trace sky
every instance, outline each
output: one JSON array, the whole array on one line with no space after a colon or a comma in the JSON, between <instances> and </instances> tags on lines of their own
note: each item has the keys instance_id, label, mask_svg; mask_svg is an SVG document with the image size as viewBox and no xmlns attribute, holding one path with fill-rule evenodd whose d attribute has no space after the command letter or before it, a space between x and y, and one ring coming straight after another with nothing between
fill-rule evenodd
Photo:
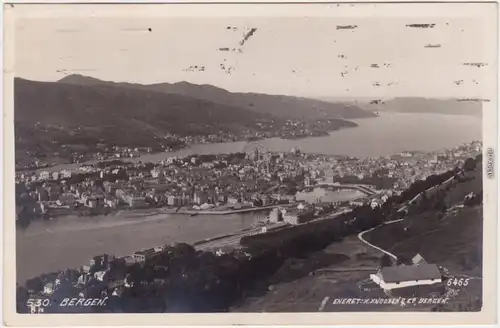
<instances>
[{"instance_id":1,"label":"sky","mask_svg":"<svg viewBox=\"0 0 500 328\"><path fill-rule=\"evenodd\" d=\"M327 15L317 10L312 14L294 15L284 12L271 15L241 14L173 15L168 12L168 6L156 7L147 12L135 11L135 15L110 12L100 15L94 4L94 11L82 11L72 17L52 9L47 15L32 15L33 10L14 9L14 40L15 76L33 80L56 81L70 74L80 74L110 81L123 81L146 84L153 83L186 81L198 84L211 84L232 91L319 97L384 97L412 96L435 97L483 97L485 85L493 81L496 64L496 16L489 14L491 7L473 11L467 9L451 11L449 7L418 7L420 11L402 6L396 7L382 4L353 6L343 4L339 6L329 6ZM406 24L435 24L434 28L409 28ZM462 65L466 62L485 63L489 65L481 68ZM257 30L240 46L241 41L253 27ZM336 29L340 25L356 25L356 29ZM426 44L439 44L440 48L426 48ZM226 47L236 51L219 51Z\"/></svg>"}]
</instances>

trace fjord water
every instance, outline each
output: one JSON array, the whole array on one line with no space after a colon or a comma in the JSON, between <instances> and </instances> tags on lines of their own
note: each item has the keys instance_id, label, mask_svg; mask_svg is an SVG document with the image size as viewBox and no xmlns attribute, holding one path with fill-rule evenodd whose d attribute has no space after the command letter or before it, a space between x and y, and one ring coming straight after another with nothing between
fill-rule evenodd
<instances>
[{"instance_id":1,"label":"fjord water","mask_svg":"<svg viewBox=\"0 0 500 328\"><path fill-rule=\"evenodd\" d=\"M190 242L232 232L249 227L265 216L265 213L252 213L221 216L212 215L191 217L182 215L143 215L129 211L101 217L60 217L51 221L35 222L23 231L17 230L17 258L23 261L17 261L17 277L19 282L42 273L86 264L92 256L107 252L119 255L125 255L142 248L179 241ZM395 114L381 113L380 117L367 119L355 120L359 127L333 132L329 136L294 140L283 140L275 138L250 143L242 142L197 145L177 152L146 155L133 160L150 161L159 161L170 156L183 156L194 154L226 153L251 150L256 147L277 151L287 151L297 146L302 152L347 155L359 157L384 156L407 150L430 151L453 147L472 140L481 140L481 118L471 116L427 114ZM63 169L64 165L52 169Z\"/></svg>"},{"instance_id":2,"label":"fjord water","mask_svg":"<svg viewBox=\"0 0 500 328\"><path fill-rule=\"evenodd\" d=\"M458 115L401 113L379 113L380 117L351 120L357 123L359 127L332 132L329 136L289 140L274 138L250 142L245 141L209 144L196 144L188 148L167 153L148 154L135 158L126 160L138 162L158 162L166 158L177 156L181 157L196 154L206 154L229 153L248 151L256 148L279 152L286 152L295 147L306 153L317 153L333 155L345 155L359 157L367 157L386 156L405 151L432 151L457 146L465 142L482 139L482 119L476 116ZM64 164L41 170L57 171L66 168L76 168L81 164ZM90 161L87 163L94 163L97 161Z\"/></svg>"}]
</instances>

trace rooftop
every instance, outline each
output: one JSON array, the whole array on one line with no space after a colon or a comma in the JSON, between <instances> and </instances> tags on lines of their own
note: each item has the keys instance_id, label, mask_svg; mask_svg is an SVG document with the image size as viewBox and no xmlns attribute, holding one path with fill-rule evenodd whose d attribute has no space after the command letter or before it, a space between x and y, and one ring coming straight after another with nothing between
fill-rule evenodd
<instances>
[{"instance_id":1,"label":"rooftop","mask_svg":"<svg viewBox=\"0 0 500 328\"><path fill-rule=\"evenodd\" d=\"M430 279L441 279L441 274L436 264L431 264L423 263L417 266L415 265L408 266L404 265L395 266L391 267L385 267L381 268L381 274L385 282L393 282L410 281Z\"/></svg>"}]
</instances>

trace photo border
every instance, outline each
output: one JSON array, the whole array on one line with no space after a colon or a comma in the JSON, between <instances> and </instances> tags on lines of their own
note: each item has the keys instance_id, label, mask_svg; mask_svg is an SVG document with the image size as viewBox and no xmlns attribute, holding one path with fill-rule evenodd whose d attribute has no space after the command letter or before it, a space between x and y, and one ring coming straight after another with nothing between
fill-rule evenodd
<instances>
[{"instance_id":1,"label":"photo border","mask_svg":"<svg viewBox=\"0 0 500 328\"><path fill-rule=\"evenodd\" d=\"M496 167L493 180L486 177L486 150L492 148L498 157L498 93L498 6L497 2L469 3L462 1L435 3L417 3L406 1L388 3L383 1L355 2L340 1L333 3L320 2L307 4L296 2L265 4L246 3L238 4L228 1L221 1L217 4L195 4L182 1L176 4L144 3L137 4L109 1L105 4L90 0L83 4L71 4L61 1L52 1L48 4L28 4L15 1L4 4L4 120L3 124L4 144L4 236L3 305L4 323L8 325L39 326L70 325L74 326L165 325L303 325L389 324L393 325L412 324L492 324L497 322L497 270L498 248L497 237L498 225L494 217L498 217L498 192ZM14 219L15 199L13 191L14 182L14 134L13 89L14 67L14 22L21 10L23 17L48 17L52 15L74 17L101 16L106 15L124 17L128 15L150 15L154 17L181 17L274 16L287 17L291 16L328 17L356 15L376 17L378 8L385 5L393 6L394 16L404 13L405 17L450 17L454 15L478 15L487 19L486 40L497 40L487 45L493 59L485 73L484 97L492 101L483 104L483 211L484 215L483 236L483 306L482 312L424 312L420 313L380 312L364 312L353 317L352 312L288 313L236 313L202 314L17 314L15 303L16 270L15 247L15 224ZM167 10L160 13L157 6L168 6ZM351 3L338 9L336 3ZM435 10L429 10L429 6L440 6Z\"/></svg>"}]
</instances>

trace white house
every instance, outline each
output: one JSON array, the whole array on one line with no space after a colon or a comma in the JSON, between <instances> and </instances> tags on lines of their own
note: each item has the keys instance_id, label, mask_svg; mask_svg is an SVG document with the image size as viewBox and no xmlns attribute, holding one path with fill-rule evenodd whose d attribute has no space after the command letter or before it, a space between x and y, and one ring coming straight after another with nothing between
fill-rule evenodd
<instances>
[{"instance_id":1,"label":"white house","mask_svg":"<svg viewBox=\"0 0 500 328\"><path fill-rule=\"evenodd\" d=\"M54 291L55 287L54 289L54 283L50 282L48 283L44 286L44 294L47 295L52 295Z\"/></svg>"},{"instance_id":2,"label":"white house","mask_svg":"<svg viewBox=\"0 0 500 328\"><path fill-rule=\"evenodd\" d=\"M108 271L99 271L94 273L94 278L102 282L106 282L109 275L108 276Z\"/></svg>"},{"instance_id":3,"label":"white house","mask_svg":"<svg viewBox=\"0 0 500 328\"><path fill-rule=\"evenodd\" d=\"M438 268L435 264L420 263L419 265L401 265L389 267L381 267L376 274L371 274L369 278L385 290L389 290L420 285L431 285L442 282L441 274Z\"/></svg>"},{"instance_id":4,"label":"white house","mask_svg":"<svg viewBox=\"0 0 500 328\"><path fill-rule=\"evenodd\" d=\"M379 206L380 206L380 202L379 200L374 198L373 200L372 198L370 205L372 209L374 209Z\"/></svg>"},{"instance_id":5,"label":"white house","mask_svg":"<svg viewBox=\"0 0 500 328\"><path fill-rule=\"evenodd\" d=\"M157 252L162 252L165 248L165 246L156 246L155 248L154 246L154 251Z\"/></svg>"}]
</instances>

